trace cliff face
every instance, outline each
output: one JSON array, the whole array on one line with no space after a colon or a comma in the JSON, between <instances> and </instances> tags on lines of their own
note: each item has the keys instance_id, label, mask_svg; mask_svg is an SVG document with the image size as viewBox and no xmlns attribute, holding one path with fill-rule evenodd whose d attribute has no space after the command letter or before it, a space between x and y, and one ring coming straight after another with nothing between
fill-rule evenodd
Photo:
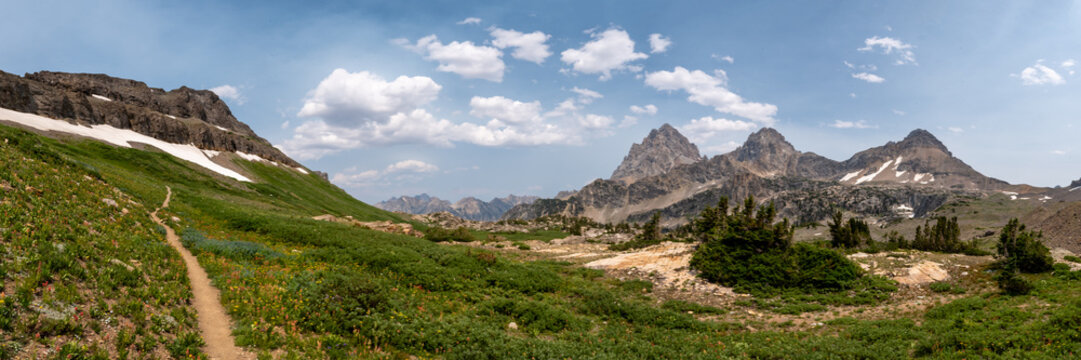
<instances>
[{"instance_id":1,"label":"cliff face","mask_svg":"<svg viewBox=\"0 0 1081 360\"><path fill-rule=\"evenodd\" d=\"M441 212L446 212L463 219L479 221L496 221L510 209L520 204L529 204L536 200L536 196L520 196L512 195L502 198L494 198L488 202L472 197L466 197L453 204L448 201L425 194L414 196L404 196L392 198L374 205L383 210L415 214L427 214Z\"/></svg>"},{"instance_id":2,"label":"cliff face","mask_svg":"<svg viewBox=\"0 0 1081 360\"><path fill-rule=\"evenodd\" d=\"M663 174L678 165L695 163L703 159L696 145L692 144L689 140L668 124L665 124L661 127L651 131L641 144L633 144L628 154L613 173L610 179L627 183L632 183L642 178Z\"/></svg>"},{"instance_id":3,"label":"cliff face","mask_svg":"<svg viewBox=\"0 0 1081 360\"><path fill-rule=\"evenodd\" d=\"M226 104L213 93L206 90L195 90L185 87L168 91L150 87L139 81L116 78L101 74L79 74L52 72L38 72L21 77L0 71L0 107L88 125L104 124L123 129L127 129L171 143L192 144L202 149L220 151L243 152L295 167L300 165L257 135L246 125L235 118Z\"/></svg>"},{"instance_id":4,"label":"cliff face","mask_svg":"<svg viewBox=\"0 0 1081 360\"><path fill-rule=\"evenodd\" d=\"M826 218L833 203L855 212L878 216L890 216L898 209L913 209L914 216L919 216L942 204L951 192L994 191L1011 187L1006 182L984 176L953 156L939 140L925 130L915 130L903 140L859 152L847 161L839 162L808 152L799 152L776 130L767 127L751 134L743 145L729 153L696 161L671 161L675 159L689 159L674 154L689 154L689 147L677 139L686 139L674 129L667 125L654 131L640 145L636 143L611 180L599 179L577 191L555 200L516 206L504 215L505 219L534 217L555 214L588 217L601 222L646 221L653 212L660 211L666 219L677 222L692 216L726 196L734 201L752 195L761 200L776 200L781 214L802 222L815 221ZM639 174L641 177L615 176L621 174ZM644 169L635 173L626 169Z\"/></svg>"}]
</instances>

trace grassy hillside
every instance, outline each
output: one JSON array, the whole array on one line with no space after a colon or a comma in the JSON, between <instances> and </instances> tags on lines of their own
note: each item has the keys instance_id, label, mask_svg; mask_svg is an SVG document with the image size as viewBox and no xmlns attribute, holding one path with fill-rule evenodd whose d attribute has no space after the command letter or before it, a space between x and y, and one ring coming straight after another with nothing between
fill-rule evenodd
<instances>
[{"instance_id":1,"label":"grassy hillside","mask_svg":"<svg viewBox=\"0 0 1081 360\"><path fill-rule=\"evenodd\" d=\"M162 154L84 142L62 143L1 126L0 137L18 139L1 145L4 169L41 165L18 183L57 192L56 199L33 202L31 195L1 205L20 207L3 215L5 301L0 326L15 313L14 326L4 327L4 356L65 344L114 357L127 337L114 336L96 350L93 343L130 323L137 340L130 347L149 357L169 357L173 350L197 348L180 261L148 224L146 212L164 200L166 185L173 187L174 199L163 218L177 217L172 223L221 291L222 302L236 323L237 342L267 357L293 359L415 356L445 358L756 358L777 359L876 358L1071 357L1081 353L1081 281L1077 272L1035 277L1036 290L1028 296L979 295L934 308L921 318L870 321L847 318L832 321L808 331L763 331L759 319L725 319L723 309L706 309L683 303L659 303L649 296L649 283L617 280L567 263L515 261L491 252L310 219L323 212L360 219L402 221L397 216L365 205L315 177L263 164L238 162L266 182L249 184L223 180ZM79 317L78 336L68 332L36 337L43 316L32 306L62 296L42 284L42 274L68 274L49 279L55 290L67 286L65 304L105 304L108 309ZM128 216L100 202L115 186L143 207L130 206ZM116 272L115 278L130 279L111 259L140 261L136 278L115 287L99 273ZM27 288L26 301L12 302L11 281ZM117 315L135 301L152 304L128 315ZM84 219L98 225L95 233L79 230ZM105 180L84 186L83 174ZM110 328L105 319L131 317ZM13 175L17 170L0 174L16 188ZM101 332L92 327L93 320L103 324ZM69 198L72 205L54 206ZM13 237L12 230L31 235ZM30 221L35 227L18 227Z\"/></svg>"}]
</instances>

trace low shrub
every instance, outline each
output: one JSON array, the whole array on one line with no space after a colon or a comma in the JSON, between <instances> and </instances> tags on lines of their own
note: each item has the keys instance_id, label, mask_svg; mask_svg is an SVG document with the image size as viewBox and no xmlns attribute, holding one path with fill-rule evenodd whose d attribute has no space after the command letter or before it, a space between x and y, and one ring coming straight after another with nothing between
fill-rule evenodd
<instances>
[{"instance_id":1,"label":"low shrub","mask_svg":"<svg viewBox=\"0 0 1081 360\"><path fill-rule=\"evenodd\" d=\"M464 227L459 227L452 230L434 226L429 228L424 237L429 240L435 242L469 242L476 241L469 229Z\"/></svg>"}]
</instances>

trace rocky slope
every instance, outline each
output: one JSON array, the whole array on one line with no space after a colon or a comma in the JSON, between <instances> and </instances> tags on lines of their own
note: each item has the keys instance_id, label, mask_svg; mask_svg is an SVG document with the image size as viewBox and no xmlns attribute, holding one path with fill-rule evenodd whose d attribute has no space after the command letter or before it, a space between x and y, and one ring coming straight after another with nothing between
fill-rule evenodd
<instances>
[{"instance_id":1,"label":"rocky slope","mask_svg":"<svg viewBox=\"0 0 1081 360\"><path fill-rule=\"evenodd\" d=\"M703 159L696 146L669 124L665 124L659 128L651 131L641 144L633 144L628 154L612 174L611 179L625 183L632 183L641 178L663 174L678 165L695 163Z\"/></svg>"},{"instance_id":2,"label":"rocky slope","mask_svg":"<svg viewBox=\"0 0 1081 360\"><path fill-rule=\"evenodd\" d=\"M630 183L615 176L610 180L597 180L565 198L541 200L529 205L518 206L505 213L504 218L526 218L554 214L588 217L601 222L642 221L659 210L669 222L679 222L716 203L722 195L736 200L752 195L762 200L775 200L782 214L802 222L821 220L828 215L830 206L837 205L859 213L878 216L920 216L944 203L951 192L991 191L1012 188L1008 183L983 176L952 155L941 142L925 130L915 130L903 140L860 152L842 163L808 152L797 151L777 130L765 128L750 135L744 144L732 152L690 163L676 164L662 173L641 177ZM647 140L660 133L659 129L652 132ZM683 138L669 133L667 138ZM665 132L679 132L669 127Z\"/></svg>"},{"instance_id":3,"label":"rocky slope","mask_svg":"<svg viewBox=\"0 0 1081 360\"><path fill-rule=\"evenodd\" d=\"M106 124L121 129L127 129L171 143L180 144L192 144L201 149L217 151L242 152L293 167L301 166L253 132L249 127L235 118L226 104L213 93L206 90L196 90L185 87L168 91L150 87L139 81L116 78L101 74L78 74L42 71L21 77L0 71L0 107L86 125Z\"/></svg>"},{"instance_id":4,"label":"rocky slope","mask_svg":"<svg viewBox=\"0 0 1081 360\"><path fill-rule=\"evenodd\" d=\"M494 198L490 201L486 202L473 197L466 197L453 204L448 201L425 194L421 194L417 196L405 196L397 197L375 204L375 206L383 210L413 214L428 214L442 212L446 212L463 219L478 221L495 221L502 217L506 211L520 204L529 204L539 198L532 196L521 196L511 195L501 198Z\"/></svg>"}]
</instances>

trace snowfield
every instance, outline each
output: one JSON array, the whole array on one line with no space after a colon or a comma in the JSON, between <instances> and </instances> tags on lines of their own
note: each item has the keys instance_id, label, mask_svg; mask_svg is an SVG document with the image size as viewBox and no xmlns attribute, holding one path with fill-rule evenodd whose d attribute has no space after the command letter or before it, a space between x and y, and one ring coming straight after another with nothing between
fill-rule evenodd
<instances>
[{"instance_id":1,"label":"snowfield","mask_svg":"<svg viewBox=\"0 0 1081 360\"><path fill-rule=\"evenodd\" d=\"M80 126L63 121L15 111L0 107L0 120L6 120L42 131L53 131L67 133L100 140L121 147L132 148L131 143L140 143L152 146L178 158L191 162L217 173L240 181L251 182L248 178L236 172L211 161L202 150L190 144L186 145L170 143L126 129L120 129L107 125Z\"/></svg>"}]
</instances>

